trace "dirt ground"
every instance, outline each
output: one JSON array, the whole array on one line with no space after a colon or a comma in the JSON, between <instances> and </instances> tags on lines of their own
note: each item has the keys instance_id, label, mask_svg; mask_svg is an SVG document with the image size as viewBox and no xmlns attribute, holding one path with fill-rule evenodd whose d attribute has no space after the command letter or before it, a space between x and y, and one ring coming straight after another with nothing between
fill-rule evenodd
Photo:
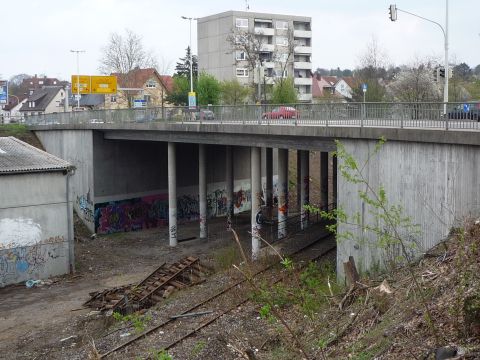
<instances>
[{"instance_id":1,"label":"dirt ground","mask_svg":"<svg viewBox=\"0 0 480 360\"><path fill-rule=\"evenodd\" d=\"M91 238L89 233L77 221L75 250L76 262L76 274L52 279L52 284L29 289L22 284L0 288L0 359L59 359L86 358L86 336L94 338L99 334L103 334L111 324L110 320L91 312L91 309L82 308L82 304L89 299L89 293L107 288L134 283L139 281L164 262L170 263L188 255L198 256L203 263L218 269L230 266L236 254L231 234L225 231L225 218L217 218L209 222L209 240L180 240L198 236L198 223L190 223L179 226L179 247L168 246L168 228L160 228L137 232L121 233ZM234 228L238 231L247 251L249 251L249 235L250 221L249 214L241 214L234 218ZM201 296L202 288L195 289L192 298ZM214 281L221 282L231 280L226 278ZM135 358L131 353L125 358Z\"/></svg>"}]
</instances>

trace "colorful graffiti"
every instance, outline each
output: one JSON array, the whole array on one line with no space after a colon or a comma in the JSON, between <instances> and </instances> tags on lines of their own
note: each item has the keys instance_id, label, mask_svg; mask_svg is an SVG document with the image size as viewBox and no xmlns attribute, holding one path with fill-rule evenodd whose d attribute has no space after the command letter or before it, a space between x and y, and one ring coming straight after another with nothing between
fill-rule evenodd
<instances>
[{"instance_id":1,"label":"colorful graffiti","mask_svg":"<svg viewBox=\"0 0 480 360\"><path fill-rule=\"evenodd\" d=\"M79 214L85 221L90 222L94 222L94 206L90 196L90 190L89 190L86 195L77 196L76 200L76 204L79 210Z\"/></svg>"},{"instance_id":2,"label":"colorful graffiti","mask_svg":"<svg viewBox=\"0 0 480 360\"><path fill-rule=\"evenodd\" d=\"M64 267L59 271L54 272L57 274L68 271L65 259L67 256L68 247L63 236L54 236L32 246L26 246L0 250L0 285L4 285L21 282L33 277L33 278L39 278L51 276L50 270L57 266Z\"/></svg>"},{"instance_id":3,"label":"colorful graffiti","mask_svg":"<svg viewBox=\"0 0 480 360\"><path fill-rule=\"evenodd\" d=\"M166 224L168 215L168 199L166 194L162 194L124 200L105 203L100 203L95 205L95 228L97 233L109 233L131 231L155 227Z\"/></svg>"},{"instance_id":4,"label":"colorful graffiti","mask_svg":"<svg viewBox=\"0 0 480 360\"><path fill-rule=\"evenodd\" d=\"M226 193L225 189L217 189L207 195L207 212L210 217L222 216L227 214L227 200Z\"/></svg>"}]
</instances>

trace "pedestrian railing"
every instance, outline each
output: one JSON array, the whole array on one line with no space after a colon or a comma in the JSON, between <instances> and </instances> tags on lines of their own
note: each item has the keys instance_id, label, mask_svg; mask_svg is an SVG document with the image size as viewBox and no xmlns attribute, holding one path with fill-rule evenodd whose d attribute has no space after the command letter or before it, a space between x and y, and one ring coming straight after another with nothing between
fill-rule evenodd
<instances>
[{"instance_id":1,"label":"pedestrian railing","mask_svg":"<svg viewBox=\"0 0 480 360\"><path fill-rule=\"evenodd\" d=\"M24 121L29 125L59 125L82 124L86 125L105 124L140 124L160 122L190 124L215 124L314 126L379 127L406 128L469 129L479 130L480 103L440 103L436 102L396 103L377 102L363 103L353 103L332 103L277 105L210 106L204 109L190 110L186 107L160 107L136 109L96 110L58 113L26 116Z\"/></svg>"}]
</instances>

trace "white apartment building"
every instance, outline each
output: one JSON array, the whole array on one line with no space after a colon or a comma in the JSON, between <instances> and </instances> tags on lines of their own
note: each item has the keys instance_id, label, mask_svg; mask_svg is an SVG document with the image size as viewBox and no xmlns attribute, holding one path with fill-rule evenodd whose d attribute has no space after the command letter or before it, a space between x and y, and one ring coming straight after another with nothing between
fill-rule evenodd
<instances>
[{"instance_id":1,"label":"white apartment building","mask_svg":"<svg viewBox=\"0 0 480 360\"><path fill-rule=\"evenodd\" d=\"M270 86L281 77L293 77L299 100L303 102L310 102L312 98L312 65L311 61L312 45L311 17L272 14L238 11L228 11L198 19L197 25L198 47L198 63L199 71L205 71L220 80L230 80L235 78L244 84L255 84L265 91L265 87ZM249 51L252 55L249 61ZM255 61L250 60L255 57Z\"/></svg>"}]
</instances>

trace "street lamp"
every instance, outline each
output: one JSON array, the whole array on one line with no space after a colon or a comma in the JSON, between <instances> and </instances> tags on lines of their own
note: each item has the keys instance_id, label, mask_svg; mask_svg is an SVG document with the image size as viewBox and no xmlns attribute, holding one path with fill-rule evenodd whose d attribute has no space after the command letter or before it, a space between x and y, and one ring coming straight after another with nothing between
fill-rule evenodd
<instances>
[{"instance_id":1,"label":"street lamp","mask_svg":"<svg viewBox=\"0 0 480 360\"><path fill-rule=\"evenodd\" d=\"M446 13L445 28L439 23L435 21L429 19L407 11L397 8L396 5L390 5L389 9L390 11L390 18L393 22L397 20L397 11L399 11L416 17L427 21L435 24L439 26L444 36L444 45L445 57L444 61L445 73L444 96L444 114L446 115L447 111L446 106L447 101L448 103L448 87L449 79L448 81L449 73L448 50L448 0L445 0L446 6Z\"/></svg>"},{"instance_id":2,"label":"street lamp","mask_svg":"<svg viewBox=\"0 0 480 360\"><path fill-rule=\"evenodd\" d=\"M189 44L190 51L190 93L193 93L193 59L192 52L193 54L192 47L191 33L192 25L192 20L196 20L199 18L181 16L181 18L185 20L189 20L190 28L189 33L190 31L190 41L189 39L190 45ZM189 107L190 105L190 96L189 98Z\"/></svg>"},{"instance_id":3,"label":"street lamp","mask_svg":"<svg viewBox=\"0 0 480 360\"><path fill-rule=\"evenodd\" d=\"M70 50L70 52L75 53L76 53L77 71L77 109L81 108L80 107L80 80L79 61L79 54L81 53L85 53L85 50Z\"/></svg>"}]
</instances>

